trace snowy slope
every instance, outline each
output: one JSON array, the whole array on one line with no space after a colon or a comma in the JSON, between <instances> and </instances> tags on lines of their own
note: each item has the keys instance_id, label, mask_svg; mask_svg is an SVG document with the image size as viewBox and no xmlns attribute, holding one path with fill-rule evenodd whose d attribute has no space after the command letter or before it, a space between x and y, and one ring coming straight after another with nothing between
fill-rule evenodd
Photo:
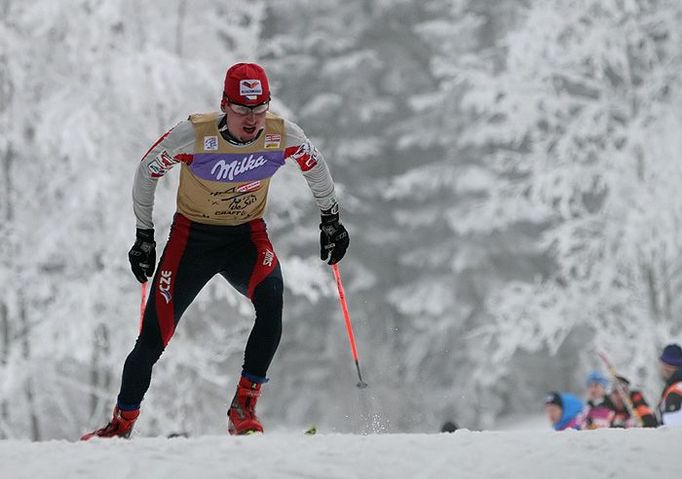
<instances>
[{"instance_id":1,"label":"snowy slope","mask_svg":"<svg viewBox=\"0 0 682 479\"><path fill-rule=\"evenodd\" d=\"M195 438L137 438L133 440L96 440L87 443L0 441L0 478L5 479L45 479L56 478L81 479L186 478L199 479L222 478L434 478L449 477L487 479L514 478L649 478L664 479L677 477L682 464L679 453L682 442L682 430L661 428L656 430L607 430L557 433L549 431L474 432L461 430L453 434L408 434L358 435L322 434L307 436L300 433L277 433L247 437L207 436Z\"/></svg>"}]
</instances>

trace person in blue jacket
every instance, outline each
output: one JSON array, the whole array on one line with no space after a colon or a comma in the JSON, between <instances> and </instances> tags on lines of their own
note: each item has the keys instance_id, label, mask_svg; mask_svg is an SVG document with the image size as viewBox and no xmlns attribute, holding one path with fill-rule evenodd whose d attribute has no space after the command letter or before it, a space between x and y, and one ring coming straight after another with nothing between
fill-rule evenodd
<instances>
[{"instance_id":1,"label":"person in blue jacket","mask_svg":"<svg viewBox=\"0 0 682 479\"><path fill-rule=\"evenodd\" d=\"M573 394L567 393L550 392L545 399L545 412L554 430L559 431L570 429L580 429L582 419L581 414L583 409L583 405L581 400Z\"/></svg>"}]
</instances>

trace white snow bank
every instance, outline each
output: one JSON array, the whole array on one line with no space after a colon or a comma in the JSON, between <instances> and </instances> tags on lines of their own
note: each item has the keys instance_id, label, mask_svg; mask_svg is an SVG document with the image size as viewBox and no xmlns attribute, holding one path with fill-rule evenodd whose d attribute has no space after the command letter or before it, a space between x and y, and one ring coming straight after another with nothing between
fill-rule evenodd
<instances>
[{"instance_id":1,"label":"white snow bank","mask_svg":"<svg viewBox=\"0 0 682 479\"><path fill-rule=\"evenodd\" d=\"M190 478L194 479L229 478L434 478L449 477L487 479L514 478L639 478L643 477L670 478L679 476L682 429L659 428L655 430L644 429L555 432L550 431L476 432L461 430L451 434L405 434L361 435L280 433L244 437L208 436L193 438L138 438L131 440L96 440L84 443L59 441L36 443L9 440L0 442L0 476L4 479L77 479Z\"/></svg>"}]
</instances>

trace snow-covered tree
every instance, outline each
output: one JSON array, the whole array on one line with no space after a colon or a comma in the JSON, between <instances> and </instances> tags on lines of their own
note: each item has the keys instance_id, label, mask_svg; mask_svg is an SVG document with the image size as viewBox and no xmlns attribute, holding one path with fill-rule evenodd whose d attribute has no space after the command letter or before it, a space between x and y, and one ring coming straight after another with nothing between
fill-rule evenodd
<instances>
[{"instance_id":1,"label":"snow-covered tree","mask_svg":"<svg viewBox=\"0 0 682 479\"><path fill-rule=\"evenodd\" d=\"M64 435L75 437L108 415L115 399L122 363L136 336L140 301L139 287L129 272L126 254L135 234L130 195L133 175L139 159L159 135L192 112L217 110L225 68L232 62L253 56L258 41L261 2L238 3L228 7L207 2L190 6L180 0L161 18L156 7L123 0L103 2L72 0L65 2L3 2L2 28L3 32L1 118L3 131L0 147L2 158L2 269L0 273L3 290L0 323L2 334L0 404L2 408L0 428L5 436L40 438ZM178 409L190 410L196 398L189 394L173 395L174 401L155 401L156 394L167 389L178 369L201 370L201 374L185 374L184 387L200 395L210 390L215 397L227 387L229 374L216 384L214 369L221 365L222 355L237 350L237 338L226 342L205 339L233 336L248 326L238 294L224 290L222 314L205 314L204 337L193 342L191 325L178 334L178 343L190 342L194 347L178 347L158 370L158 380L148 399L154 406L146 420L163 424L159 429L182 427L185 417ZM164 178L157 191L156 226L160 249L174 209L174 178ZM231 322L224 317L227 302L236 320ZM229 393L225 390L219 404L226 402ZM191 315L198 316L202 300Z\"/></svg>"},{"instance_id":2,"label":"snow-covered tree","mask_svg":"<svg viewBox=\"0 0 682 479\"><path fill-rule=\"evenodd\" d=\"M444 85L432 62L440 47L451 55L473 54L490 44L492 22L502 27L511 3L443 1L418 3L398 0L375 2L303 1L274 3L271 24L266 23L268 62L281 80L278 85L299 121L325 151L334 177L342 186L343 218L348 222L352 240L349 254L341 266L348 284L351 311L359 329L359 346L373 381L373 396L382 406L379 411L392 429L436 428L443 416L453 411L475 426L476 416L460 397L469 385L458 371L471 369L466 334L484 309L486 273L470 280L472 271L487 267L480 238L469 238L465 246L453 237L452 213L459 200L454 183L469 196L488 185L477 180L475 172L460 180L457 135L467 120L456 112L463 85ZM353 373L337 312L319 344L335 374L340 369ZM439 400L429 408L422 407L424 389L430 389ZM302 325L295 341L302 340L310 331ZM330 395L338 397L348 390L339 385ZM389 400L396 390L402 391L399 403ZM338 307L329 301L321 303L328 309ZM316 315L330 316L322 307Z\"/></svg>"},{"instance_id":3,"label":"snow-covered tree","mask_svg":"<svg viewBox=\"0 0 682 479\"><path fill-rule=\"evenodd\" d=\"M492 185L481 161L481 152L462 143L460 139L471 121L462 107L462 97L469 87L463 76L474 65L491 65L503 55L498 42L515 23L518 2L443 1L428 3L429 13L411 28L430 53L428 70L432 79L431 87L414 90L406 99L410 111L399 123L399 150L411 158L401 170L394 172L383 195L393 205L393 220L401 233L397 261L401 272L388 294L388 301L402 318L406 332L403 349L407 355L405 375L421 389L427 388L439 398L439 405L422 414L429 423L450 416L471 427L485 427L492 424L497 406L492 407L491 402L500 403L494 384L485 383L490 374L483 370L472 373L487 355L471 332L488 318L485 303L490 291L510 278L523 277L530 269L520 254L511 255L509 245L530 234L522 229L475 233L460 230L458 212L479 200ZM415 395L413 409L419 409L421 398Z\"/></svg>"},{"instance_id":4,"label":"snow-covered tree","mask_svg":"<svg viewBox=\"0 0 682 479\"><path fill-rule=\"evenodd\" d=\"M679 334L680 303L674 292L680 285L678 249L681 114L680 7L675 0L430 0L221 2L174 0L165 3L162 17L157 6L127 0L1 1L0 7L0 437L75 437L107 417L118 390L121 366L135 339L141 297L125 256L135 235L130 193L137 161L162 133L192 112L217 110L225 67L236 61L260 61L270 74L274 110L299 123L327 158L342 204L342 219L351 232L351 247L341 265L368 391L355 395L355 375L330 269L318 260L318 211L296 166L285 167L273 180L267 221L285 278L284 337L258 410L267 426L317 424L342 430L435 430L449 416L466 427L490 427L496 415L538 400L546 389L571 389L587 366L597 366L593 349L606 349L625 373L653 388L656 348ZM251 305L220 278L210 284L189 309L155 372L138 428L142 433L224 432L223 411L232 393L253 314ZM175 204L175 174L159 182L155 212L157 252L162 250Z\"/></svg>"},{"instance_id":5,"label":"snow-covered tree","mask_svg":"<svg viewBox=\"0 0 682 479\"><path fill-rule=\"evenodd\" d=\"M656 378L655 359L658 348L680 332L678 318L682 310L675 291L680 286L680 217L682 204L677 193L682 157L678 132L681 126L682 8L677 1L563 1L531 2L523 26L505 38L506 56L502 68L471 68L464 79L471 86L462 102L475 118L462 136L463 142L480 151L488 148L483 176L490 180L478 203L456 211L459 231L499 232L518 225L536 225L543 229L537 245L553 259L553 267L530 281L511 282L489 300L493 323L482 329L479 339L493 353L483 366L500 378L510 373L510 360L519 350L556 352L573 333L585 336L582 350L583 364L599 365L593 349L606 349L625 373L653 388ZM520 252L529 246L518 244Z\"/></svg>"}]
</instances>

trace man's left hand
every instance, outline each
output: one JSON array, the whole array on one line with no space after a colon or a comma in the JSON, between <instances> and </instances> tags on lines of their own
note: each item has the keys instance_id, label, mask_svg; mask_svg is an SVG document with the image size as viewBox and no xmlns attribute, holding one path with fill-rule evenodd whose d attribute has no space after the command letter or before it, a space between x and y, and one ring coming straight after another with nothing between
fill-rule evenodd
<instances>
[{"instance_id":1,"label":"man's left hand","mask_svg":"<svg viewBox=\"0 0 682 479\"><path fill-rule=\"evenodd\" d=\"M350 240L349 235L345 227L339 222L338 206L328 210L322 211L321 216L320 231L321 259L331 265L339 262L344 256L349 245Z\"/></svg>"}]
</instances>

